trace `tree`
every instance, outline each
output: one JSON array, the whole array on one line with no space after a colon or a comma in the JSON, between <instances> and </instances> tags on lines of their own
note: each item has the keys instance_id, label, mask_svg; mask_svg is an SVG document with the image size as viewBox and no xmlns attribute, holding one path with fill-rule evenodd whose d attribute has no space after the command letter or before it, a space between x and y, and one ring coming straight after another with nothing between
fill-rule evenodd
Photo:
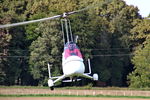
<instances>
[{"instance_id":1,"label":"tree","mask_svg":"<svg viewBox=\"0 0 150 100\"><path fill-rule=\"evenodd\" d=\"M0 33L0 84L4 84L6 75L5 69L5 65L7 65L8 59L4 57L8 55L7 51L8 53L7 49L8 50L7 48L9 44L11 37L11 35L7 34L5 34L5 32L1 30Z\"/></svg>"},{"instance_id":2,"label":"tree","mask_svg":"<svg viewBox=\"0 0 150 100\"><path fill-rule=\"evenodd\" d=\"M0 32L0 36L2 36L2 40L0 40L0 44L2 44L0 49L8 52L5 52L0 59L0 65L2 65L2 67L0 67L4 70L2 71L5 76L5 77L2 84L9 85L13 85L18 83L18 80L20 80L20 75L23 69L22 66L23 62L22 57L17 57L20 56L25 56L23 51L26 47L24 29L24 27L18 27L16 28L11 28L1 29ZM14 23L20 21L24 19L24 14L26 2L24 1L18 1L12 0L14 1L6 0L5 1L1 1L0 6L1 6L0 11L1 15L0 16L0 23L3 24Z\"/></svg>"},{"instance_id":3,"label":"tree","mask_svg":"<svg viewBox=\"0 0 150 100\"><path fill-rule=\"evenodd\" d=\"M110 60L108 67L109 65L111 76L109 80L110 84L110 85L115 86L125 86L126 84L126 75L130 72L126 69L129 69L130 65L130 55L126 55L126 54L130 54L130 46L129 39L130 41L129 34L130 36L130 31L133 27L132 23L134 20L135 19L139 19L140 17L140 15L138 13L138 9L133 7L134 6L127 6L124 1L120 2L119 0L113 0L109 5L104 8L109 10L106 11L106 12L108 16L106 16L107 20L110 22L109 25L110 26L109 28L111 36L110 41L110 52L111 56L109 62ZM117 54L119 56L113 56ZM112 48L114 49L111 49ZM118 48L120 49L117 49Z\"/></svg>"},{"instance_id":4,"label":"tree","mask_svg":"<svg viewBox=\"0 0 150 100\"><path fill-rule=\"evenodd\" d=\"M33 42L32 43L30 47L31 53L31 55L29 61L31 70L31 74L32 74L34 79L37 80L38 84L41 85L47 84L48 74L47 65L49 62L53 65L51 71L53 76L54 75L59 75L61 68L61 55L62 47L60 45L62 44L61 40L62 42L61 32L59 30L58 25L58 21L54 20L56 21L50 21L43 23L41 23L37 29L37 33L40 33L41 35L38 39Z\"/></svg>"},{"instance_id":5,"label":"tree","mask_svg":"<svg viewBox=\"0 0 150 100\"><path fill-rule=\"evenodd\" d=\"M150 27L142 27L150 23L146 21L142 22L141 17L138 13L138 9L131 6L126 5L124 1L116 0L107 0L111 2L106 2L103 0L81 0L83 1L75 0L43 0L45 1L37 0L25 0L21 1L11 0L1 0L0 6L0 20L1 24L20 22L21 21L39 19L39 18L48 17L70 11L79 10L83 8L91 8L83 11L70 16L68 16L71 22L73 34L79 36L78 44L84 57L85 61L89 58L91 58L92 72L99 73L100 79L98 80L106 82L110 86L122 86L126 85L126 75L132 70L128 70L131 68L130 53L131 53L130 48L142 43L145 39L148 33L147 30L145 34L145 31ZM52 71L54 75L59 74L60 72L62 46L61 48L62 43L60 31L60 21L56 20L44 22L31 24L24 26L20 26L12 28L8 28L0 32L9 34L3 34L1 39L0 44L2 44L1 50L5 49L9 51L6 55L11 57L9 58L1 58L0 63L3 67L0 68L2 75L2 80L6 80L9 84L13 84L20 83L24 85L34 83L34 85L46 85L48 76L47 71L47 63L50 62L53 64ZM28 82L28 79L33 79L32 83ZM132 40L132 43L129 41ZM141 28L141 30L138 29Z\"/></svg>"},{"instance_id":6,"label":"tree","mask_svg":"<svg viewBox=\"0 0 150 100\"><path fill-rule=\"evenodd\" d=\"M134 55L132 59L132 63L134 64L134 71L128 75L129 83L130 83L130 87L142 88L146 87L150 87L150 76L149 78L150 74L150 62L149 64L150 58L150 51L149 53L150 45L150 21L146 19L142 19L140 20L136 20L135 24L137 22L138 22L132 30L131 29L132 35L132 41L137 43L134 44L136 48L134 52Z\"/></svg>"},{"instance_id":7,"label":"tree","mask_svg":"<svg viewBox=\"0 0 150 100\"><path fill-rule=\"evenodd\" d=\"M136 47L143 44L143 42L147 39L145 38L149 35L150 31L150 21L147 19L138 19L134 20L133 24L134 28L130 31L131 33L131 37L130 35L131 41L132 44L130 44L134 47Z\"/></svg>"},{"instance_id":8,"label":"tree","mask_svg":"<svg viewBox=\"0 0 150 100\"><path fill-rule=\"evenodd\" d=\"M128 55L123 55L125 54L129 54L130 52L130 45L129 41L130 31L134 26L132 24L133 21L140 18L140 15L138 13L138 9L133 7L134 6L127 6L124 1L115 0L111 2L106 4L106 3L94 1L90 1L93 5L102 4L104 5L100 6L96 6L96 8L88 11L81 14L76 18L75 23L75 25L73 21L73 29L76 28L76 34L79 34L81 38L81 47L85 47L81 49L86 56L88 53L88 57L92 57L93 68L93 72L97 72L100 76L100 80L108 83L108 85L117 86L121 86L126 85L126 77L130 70L126 70L130 67L130 56ZM84 49L89 52L85 52L84 52ZM86 48L90 48L90 50L86 49ZM119 56L114 56L114 55L118 55ZM85 24L80 24L83 23ZM109 56L104 56L107 55Z\"/></svg>"},{"instance_id":9,"label":"tree","mask_svg":"<svg viewBox=\"0 0 150 100\"><path fill-rule=\"evenodd\" d=\"M149 88L150 86L150 38L146 38L148 39L146 40L144 46L142 48L138 48L135 52L135 56L133 57L132 61L135 66L134 65L134 70L133 72L129 74L128 79L129 79L130 87L143 88Z\"/></svg>"}]
</instances>

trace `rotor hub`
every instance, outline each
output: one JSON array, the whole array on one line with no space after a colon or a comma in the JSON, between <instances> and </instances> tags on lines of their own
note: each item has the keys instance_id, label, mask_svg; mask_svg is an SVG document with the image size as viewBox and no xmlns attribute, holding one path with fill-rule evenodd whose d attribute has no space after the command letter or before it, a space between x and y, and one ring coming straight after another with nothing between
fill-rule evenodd
<instances>
[{"instance_id":1,"label":"rotor hub","mask_svg":"<svg viewBox=\"0 0 150 100\"><path fill-rule=\"evenodd\" d=\"M65 18L67 17L67 13L65 12L64 12L62 17Z\"/></svg>"}]
</instances>

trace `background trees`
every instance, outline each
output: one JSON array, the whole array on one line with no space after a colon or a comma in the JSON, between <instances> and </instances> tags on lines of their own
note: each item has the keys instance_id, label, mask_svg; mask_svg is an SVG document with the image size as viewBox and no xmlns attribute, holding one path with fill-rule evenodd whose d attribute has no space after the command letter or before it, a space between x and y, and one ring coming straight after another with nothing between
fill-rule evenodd
<instances>
[{"instance_id":1,"label":"background trees","mask_svg":"<svg viewBox=\"0 0 150 100\"><path fill-rule=\"evenodd\" d=\"M150 71L149 73L150 67L150 20L144 19L142 20L136 20L134 24L136 26L130 31L132 32L132 36L131 37L134 45L136 45L136 47L134 53L135 56L132 58L132 62L134 65L134 71L131 73L130 73L128 77L130 84L131 87L136 87L141 88L146 87L150 87L149 82L150 84Z\"/></svg>"},{"instance_id":2,"label":"background trees","mask_svg":"<svg viewBox=\"0 0 150 100\"><path fill-rule=\"evenodd\" d=\"M150 68L150 61L149 63L150 59L150 50L149 52L150 46L150 40L148 37L144 45L144 47L140 48L139 49L135 51L135 55L132 60L133 64L135 65L134 68L135 70L128 76L130 80L130 86L132 87L141 88L146 87L146 88L150 87L150 72L149 74Z\"/></svg>"},{"instance_id":3,"label":"background trees","mask_svg":"<svg viewBox=\"0 0 150 100\"><path fill-rule=\"evenodd\" d=\"M31 52L30 54L29 65L30 63L31 74L32 74L34 79L38 80L39 84L47 84L48 75L47 71L47 64L50 62L52 65L52 75L58 76L62 72L59 70L62 70L60 66L61 66L61 56L62 46L59 46L63 44L62 41L62 35L59 29L58 24L59 26L59 21L55 20L56 21L50 21L43 23L41 23L37 29L36 28L37 32L41 33L41 36L38 37L37 40L33 41L30 47Z\"/></svg>"},{"instance_id":4,"label":"background trees","mask_svg":"<svg viewBox=\"0 0 150 100\"><path fill-rule=\"evenodd\" d=\"M37 0L25 0L21 1L11 0L2 0L0 3L1 7L0 8L0 24L13 23L22 21L27 20L39 19L40 18L47 17L63 13L64 12L76 10L92 6L91 8L80 13L69 16L71 22L72 30L74 34L79 36L78 44L84 57L85 61L89 58L91 58L92 66L92 72L97 72L100 78L99 81L106 82L108 86L127 86L127 75L132 71L133 71L128 77L131 86L139 87L142 82L145 84L149 84L148 83L149 78L146 76L150 74L148 71L146 75L140 72L139 68L147 69L148 61L144 59L149 52L145 52L149 47L149 40L147 37L149 36L150 28L149 20L144 19L138 14L138 9L132 6L127 6L124 1L118 0L110 0L110 2L102 0L81 0L83 1L75 0L43 0L45 1ZM16 27L10 28L0 29L0 51L2 52L0 55L0 84L7 85L12 85L16 84L25 85L46 85L48 76L47 69L47 64L48 62L52 63L52 74L57 75L61 74L61 54L63 50L61 29L60 24L60 19L55 19L55 20L39 23ZM143 80L136 81L137 77L144 77ZM143 85L141 87L149 87L149 85ZM138 66L141 60L142 65ZM133 51L136 54L132 55Z\"/></svg>"}]
</instances>

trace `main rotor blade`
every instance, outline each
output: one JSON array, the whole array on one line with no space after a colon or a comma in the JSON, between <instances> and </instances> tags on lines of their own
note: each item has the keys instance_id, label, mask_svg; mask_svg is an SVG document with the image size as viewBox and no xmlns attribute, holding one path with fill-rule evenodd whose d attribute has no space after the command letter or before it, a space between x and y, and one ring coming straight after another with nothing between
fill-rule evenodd
<instances>
[{"instance_id":1,"label":"main rotor blade","mask_svg":"<svg viewBox=\"0 0 150 100\"><path fill-rule=\"evenodd\" d=\"M0 25L0 28L4 28L18 26L32 23L40 22L53 19L61 17L63 17L63 15L55 15L57 16L53 16L51 17L45 18L34 20L22 22L20 22L12 24ZM68 15L70 15L81 11L79 9L78 11L74 11L66 13Z\"/></svg>"},{"instance_id":2,"label":"main rotor blade","mask_svg":"<svg viewBox=\"0 0 150 100\"><path fill-rule=\"evenodd\" d=\"M37 22L40 22L52 19L58 18L62 16L63 15L57 15L55 16L50 17L46 18L43 18L41 19L28 21L16 23L12 24L0 25L0 28L5 28L10 27L23 25Z\"/></svg>"},{"instance_id":3,"label":"main rotor blade","mask_svg":"<svg viewBox=\"0 0 150 100\"><path fill-rule=\"evenodd\" d=\"M5 28L10 27L23 25L37 22L40 22L53 19L61 17L63 17L63 15L57 15L55 16L50 17L46 18L45 18L34 20L22 22L12 24L0 25L0 28ZM102 5L106 3L108 3L112 1L110 0L106 0L106 2L104 3L100 3L99 5L99 3L95 5L91 5L85 8L78 10L70 12L67 12L66 15L69 15L80 12L90 9L90 8L94 8L95 6Z\"/></svg>"}]
</instances>

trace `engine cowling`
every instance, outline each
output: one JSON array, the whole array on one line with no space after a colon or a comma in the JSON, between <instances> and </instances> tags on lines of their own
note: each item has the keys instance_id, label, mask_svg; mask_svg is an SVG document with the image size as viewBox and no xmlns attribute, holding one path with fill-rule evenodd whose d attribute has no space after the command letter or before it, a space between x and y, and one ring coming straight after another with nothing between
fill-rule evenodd
<instances>
[{"instance_id":1,"label":"engine cowling","mask_svg":"<svg viewBox=\"0 0 150 100\"><path fill-rule=\"evenodd\" d=\"M48 81L48 85L49 87L53 87L54 85L54 83L52 79L49 79Z\"/></svg>"},{"instance_id":2,"label":"engine cowling","mask_svg":"<svg viewBox=\"0 0 150 100\"><path fill-rule=\"evenodd\" d=\"M98 80L98 74L94 73L96 74L93 74L93 80L96 81Z\"/></svg>"}]
</instances>

